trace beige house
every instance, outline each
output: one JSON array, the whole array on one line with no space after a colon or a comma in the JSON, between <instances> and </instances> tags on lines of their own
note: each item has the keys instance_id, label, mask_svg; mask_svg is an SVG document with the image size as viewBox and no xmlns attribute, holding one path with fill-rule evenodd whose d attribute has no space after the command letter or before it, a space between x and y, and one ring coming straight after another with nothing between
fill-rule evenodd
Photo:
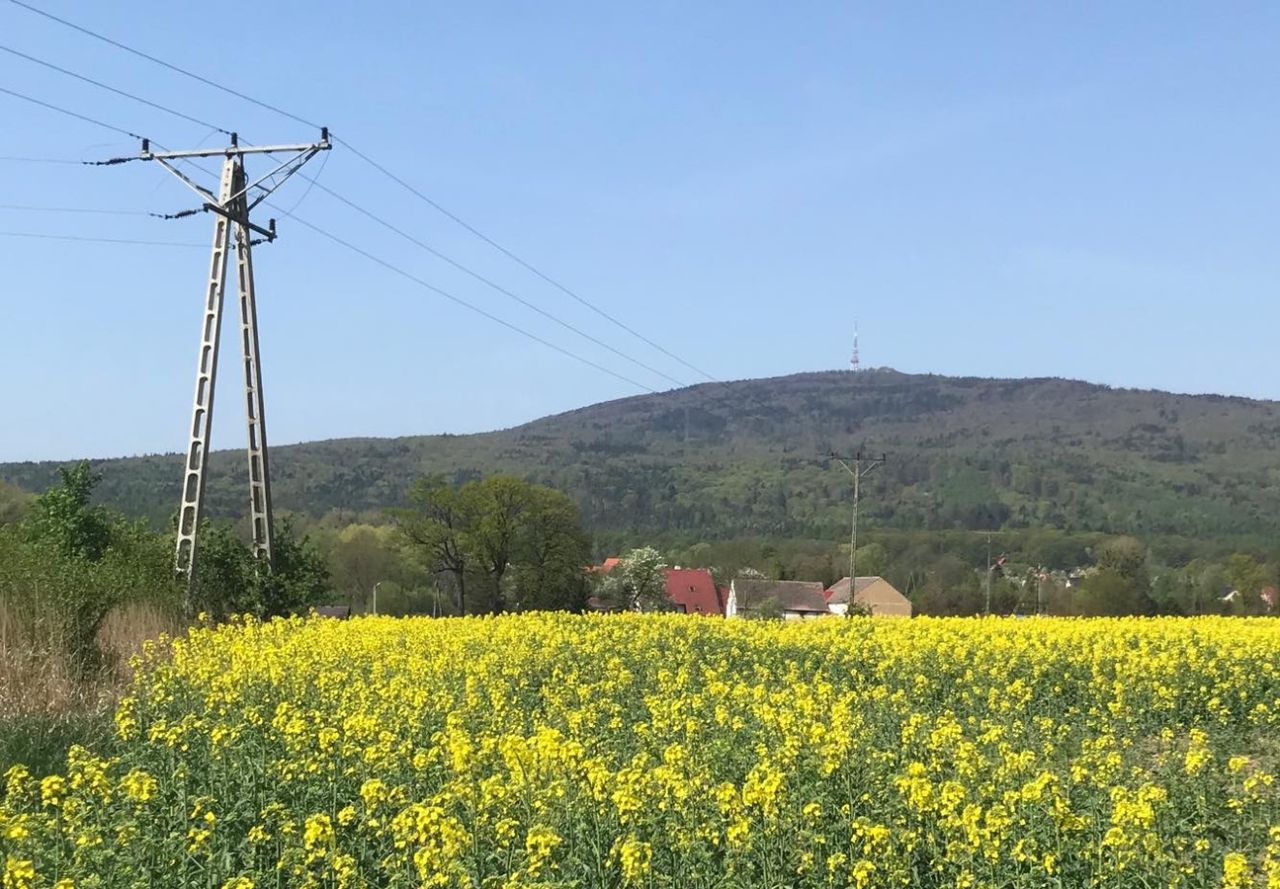
<instances>
[{"instance_id":1,"label":"beige house","mask_svg":"<svg viewBox=\"0 0 1280 889\"><path fill-rule=\"evenodd\" d=\"M853 585L853 600L856 607L863 609L875 616L911 617L913 612L911 602L886 580L878 576L859 576ZM850 578L846 576L826 591L828 607L832 613L843 615L849 612L850 590Z\"/></svg>"}]
</instances>

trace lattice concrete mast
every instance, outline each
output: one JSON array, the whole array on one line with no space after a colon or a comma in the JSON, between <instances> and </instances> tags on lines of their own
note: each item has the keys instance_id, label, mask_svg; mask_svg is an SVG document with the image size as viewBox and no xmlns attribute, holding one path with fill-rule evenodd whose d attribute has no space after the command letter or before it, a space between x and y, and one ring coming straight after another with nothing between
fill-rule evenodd
<instances>
[{"instance_id":1,"label":"lattice concrete mast","mask_svg":"<svg viewBox=\"0 0 1280 889\"><path fill-rule=\"evenodd\" d=\"M188 447L186 451L175 554L175 569L186 581L189 599L196 579L199 525L203 506L216 383L223 301L229 255L234 232L246 409L250 505L254 555L269 567L272 563L273 524L268 450L252 260L252 246L276 238L274 218L265 229L250 221L250 212L316 154L331 147L327 129L323 129L319 143L242 147L234 133L227 148L152 152L148 139L143 141L140 159L159 162L202 198L202 210L215 214L210 267L205 293ZM177 165L197 158L223 156L219 190L216 195L189 178ZM245 168L246 155L288 155L270 172L249 183Z\"/></svg>"}]
</instances>

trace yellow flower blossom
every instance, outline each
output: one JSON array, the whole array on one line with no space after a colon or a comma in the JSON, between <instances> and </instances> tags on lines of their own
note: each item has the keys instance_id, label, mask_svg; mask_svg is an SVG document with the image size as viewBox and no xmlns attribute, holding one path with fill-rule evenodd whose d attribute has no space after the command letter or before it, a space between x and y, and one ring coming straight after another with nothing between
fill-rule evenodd
<instances>
[{"instance_id":1,"label":"yellow flower blossom","mask_svg":"<svg viewBox=\"0 0 1280 889\"><path fill-rule=\"evenodd\" d=\"M1244 855L1238 852L1231 852L1224 857L1223 864L1222 889L1245 889L1254 885L1250 872L1248 860Z\"/></svg>"},{"instance_id":2,"label":"yellow flower blossom","mask_svg":"<svg viewBox=\"0 0 1280 889\"><path fill-rule=\"evenodd\" d=\"M29 859L21 859L9 854L6 858L3 877L0 883L4 889L31 889L35 885L36 871L33 862Z\"/></svg>"},{"instance_id":3,"label":"yellow flower blossom","mask_svg":"<svg viewBox=\"0 0 1280 889\"><path fill-rule=\"evenodd\" d=\"M652 859L652 846L648 843L639 841L634 838L629 838L623 842L619 851L619 856L624 882L629 883L639 883L648 875Z\"/></svg>"}]
</instances>

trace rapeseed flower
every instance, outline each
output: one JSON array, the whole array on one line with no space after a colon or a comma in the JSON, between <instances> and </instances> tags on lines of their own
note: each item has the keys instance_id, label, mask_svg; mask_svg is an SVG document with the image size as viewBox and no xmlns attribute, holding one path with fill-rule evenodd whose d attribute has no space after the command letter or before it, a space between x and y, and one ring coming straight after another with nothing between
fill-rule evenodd
<instances>
[{"instance_id":1,"label":"rapeseed flower","mask_svg":"<svg viewBox=\"0 0 1280 889\"><path fill-rule=\"evenodd\" d=\"M563 885L682 885L909 886L1161 885L1186 889L1280 887L1280 800L1270 739L1280 727L1280 620L1196 619L817 621L804 624L694 621L678 616L526 615L495 618L237 621L145 650L116 716L117 740L110 756L76 748L62 773L37 780L22 766L5 772L0 807L0 854L8 889L111 885L306 886L486 889Z\"/></svg>"}]
</instances>

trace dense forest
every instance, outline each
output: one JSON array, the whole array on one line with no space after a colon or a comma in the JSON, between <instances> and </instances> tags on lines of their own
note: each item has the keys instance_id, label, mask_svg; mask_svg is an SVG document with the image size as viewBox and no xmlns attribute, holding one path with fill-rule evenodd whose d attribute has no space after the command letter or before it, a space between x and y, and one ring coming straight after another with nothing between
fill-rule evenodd
<instances>
[{"instance_id":1,"label":"dense forest","mask_svg":"<svg viewBox=\"0 0 1280 889\"><path fill-rule=\"evenodd\" d=\"M498 472L516 475L566 491L580 508L585 526L605 545L655 537L688 543L753 536L781 539L839 539L849 520L850 477L823 456L832 451L889 455L862 490L867 526L890 530L1035 529L1227 540L1258 548L1280 533L1280 403L1120 389L1056 379L1001 380L912 375L880 370L802 374L780 378L709 384L604 403L500 431L474 435L335 440L280 447L272 451L276 507L315 519L336 511L352 518L403 505L413 479L436 472L458 483ZM93 461L102 478L98 498L125 513L164 528L177 505L180 457L167 455ZM235 519L244 512L243 455L233 449L213 454L208 515ZM43 491L58 480L55 463L0 464L0 478L31 492Z\"/></svg>"}]
</instances>

